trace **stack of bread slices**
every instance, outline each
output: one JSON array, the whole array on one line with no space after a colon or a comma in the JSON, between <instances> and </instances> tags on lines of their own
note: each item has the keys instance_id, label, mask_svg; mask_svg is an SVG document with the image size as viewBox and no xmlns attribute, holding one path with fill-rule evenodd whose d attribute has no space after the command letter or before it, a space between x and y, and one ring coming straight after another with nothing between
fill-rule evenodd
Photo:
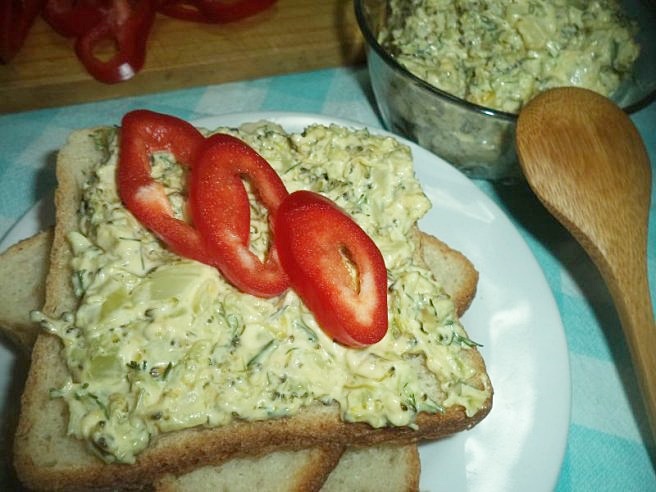
<instances>
[{"instance_id":1,"label":"stack of bread slices","mask_svg":"<svg viewBox=\"0 0 656 492\"><path fill-rule=\"evenodd\" d=\"M133 489L175 490L285 490L370 490L383 491L418 490L420 465L417 443L426 439L437 439L472 427L485 417L491 406L491 395L482 410L470 417L458 406L436 414L419 414L416 427L387 427L375 429L366 424L342 422L334 406L310 407L289 418L250 422L241 420L219 428L188 429L163 435L131 464L106 463L91 454L81 442L67 434L67 408L63 401L51 397L50 390L60 386L67 377L67 368L62 358L61 341L30 320L30 312L36 309L54 317L75 308L76 299L72 292L70 269L71 251L65 238L76 226L75 215L79 205L81 184L86 168L100 158L87 130L75 132L58 155L57 223L54 230L45 230L12 246L0 256L0 328L22 356L32 359L22 399L12 458L19 478L26 487L36 490ZM459 316L467 310L475 295L479 273L467 258L438 239L416 229L413 239L419 242L422 259L453 300ZM487 378L485 366L477 350L473 349L472 356L477 358L478 375Z\"/></svg>"}]
</instances>

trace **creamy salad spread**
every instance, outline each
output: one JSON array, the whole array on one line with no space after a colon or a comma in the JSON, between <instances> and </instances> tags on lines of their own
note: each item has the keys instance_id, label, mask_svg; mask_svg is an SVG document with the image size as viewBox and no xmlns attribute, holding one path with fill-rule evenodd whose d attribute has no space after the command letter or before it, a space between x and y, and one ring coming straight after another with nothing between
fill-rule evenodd
<instances>
[{"instance_id":1,"label":"creamy salad spread","mask_svg":"<svg viewBox=\"0 0 656 492\"><path fill-rule=\"evenodd\" d=\"M380 33L379 41L390 50L397 61L418 77L436 87L466 100L483 106L514 113L536 94L549 88L572 85L587 88L608 96L616 90L638 56L639 48L634 39L634 27L623 14L616 0L391 0L386 28Z\"/></svg>"},{"instance_id":2,"label":"creamy salad spread","mask_svg":"<svg viewBox=\"0 0 656 492\"><path fill-rule=\"evenodd\" d=\"M105 461L132 462L158 433L199 426L220 426L236 419L267 419L290 415L307 405L338 403L343 420L368 423L374 426L412 426L417 412L439 412L452 405L462 405L469 416L475 414L492 392L486 382L469 380L475 372L463 355L475 345L465 334L451 301L426 268L413 262L415 244L407 240L413 225L431 206L414 175L409 148L390 138L335 126L311 126L300 134L287 135L279 126L264 122L222 131L239 136L265 157L281 176L289 190L310 189L325 194L346 210L376 242L385 257L389 280L389 330L383 341L363 349L345 348L329 339L291 289L278 298L264 299L241 293L229 285L215 268L170 254L119 202L114 176L117 159L117 130L98 130L94 136L107 158L90 172L79 214L79 232L71 233L75 291L80 300L79 309L56 320L41 318L45 328L61 338L71 377L66 385L51 392L67 401L70 412L69 433L88 442ZM153 157L152 174L164 184L178 216L184 217L185 170L164 152ZM265 214L256 205L252 219L252 248L262 255L268 246L268 231Z\"/></svg>"}]
</instances>

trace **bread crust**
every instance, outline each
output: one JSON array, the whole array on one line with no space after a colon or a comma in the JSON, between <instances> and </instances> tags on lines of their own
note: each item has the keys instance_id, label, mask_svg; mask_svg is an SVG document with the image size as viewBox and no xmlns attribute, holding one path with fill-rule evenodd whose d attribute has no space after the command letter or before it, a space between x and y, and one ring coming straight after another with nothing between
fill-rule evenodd
<instances>
[{"instance_id":1,"label":"bread crust","mask_svg":"<svg viewBox=\"0 0 656 492\"><path fill-rule=\"evenodd\" d=\"M7 279L0 287L0 332L6 336L23 354L29 355L38 333L37 325L30 320L30 311L42 308L45 296L45 279L49 266L48 256L52 242L53 230L49 229L14 244L0 255L0 278Z\"/></svg>"},{"instance_id":2,"label":"bread crust","mask_svg":"<svg viewBox=\"0 0 656 492\"><path fill-rule=\"evenodd\" d=\"M419 451L415 445L396 446L382 445L371 448L348 448L339 463L331 473L321 489L322 492L337 492L357 490L359 492L413 492L419 490L420 470L421 472Z\"/></svg>"},{"instance_id":3,"label":"bread crust","mask_svg":"<svg viewBox=\"0 0 656 492\"><path fill-rule=\"evenodd\" d=\"M200 467L179 477L168 475L156 481L154 485L155 492L193 492L201 490L220 490L228 492L250 492L256 490L266 490L272 492L312 492L320 490L326 479L335 467L343 453L343 447L324 446L297 451L264 450L258 456L247 456L218 465Z\"/></svg>"},{"instance_id":4,"label":"bread crust","mask_svg":"<svg viewBox=\"0 0 656 492\"><path fill-rule=\"evenodd\" d=\"M139 455L135 464L106 464L87 451L83 443L67 435L67 410L63 400L49 398L49 390L61 386L67 377L67 368L61 354L62 344L54 335L42 334L37 338L32 355L32 363L21 402L21 413L15 441L15 464L19 477L28 487L41 490L52 489L107 487L118 488L139 488L147 486L166 474L178 475L205 465L221 463L233 457L256 454L263 449L296 450L325 445L341 447L350 445L369 446L384 443L406 444L428 439L438 439L473 427L489 413L492 405L492 396L474 416L468 417L461 406L450 407L443 413L418 415L415 427L386 427L378 430L364 423L348 423L340 420L337 405L315 404L290 417L260 421L236 421L226 426L211 429L195 428L162 434ZM57 222L50 259L52 265L48 275L44 313L55 318L75 308L76 302L70 281L69 264L72 255L66 237L68 232L77 228L76 216L85 172L100 156L90 137L92 129L72 133L68 143L59 154L57 172L59 186L56 194ZM485 376L487 385L491 388L483 360L476 349L468 351L477 369L476 374ZM446 252L444 243L426 239L428 245Z\"/></svg>"},{"instance_id":5,"label":"bread crust","mask_svg":"<svg viewBox=\"0 0 656 492\"><path fill-rule=\"evenodd\" d=\"M446 243L431 235L416 229L420 246L419 250L423 260L430 268L435 276L439 280L446 292L450 294L454 302L458 316L462 316L470 306L475 296L479 277L479 273L469 259L459 251L451 248Z\"/></svg>"}]
</instances>

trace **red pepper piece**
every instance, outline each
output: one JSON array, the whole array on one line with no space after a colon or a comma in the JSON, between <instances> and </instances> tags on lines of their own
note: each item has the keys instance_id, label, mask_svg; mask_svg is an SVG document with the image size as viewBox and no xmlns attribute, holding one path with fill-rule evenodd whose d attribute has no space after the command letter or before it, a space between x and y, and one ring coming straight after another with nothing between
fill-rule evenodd
<instances>
[{"instance_id":1,"label":"red pepper piece","mask_svg":"<svg viewBox=\"0 0 656 492\"><path fill-rule=\"evenodd\" d=\"M165 15L179 19L197 22L216 23L224 23L237 21L253 15L273 5L277 0L160 0L160 4L158 10Z\"/></svg>"},{"instance_id":2,"label":"red pepper piece","mask_svg":"<svg viewBox=\"0 0 656 492\"><path fill-rule=\"evenodd\" d=\"M200 1L198 0L160 0L159 4L157 8L158 12L169 17L192 22L203 23L208 23L210 22L205 13L201 10Z\"/></svg>"},{"instance_id":3,"label":"red pepper piece","mask_svg":"<svg viewBox=\"0 0 656 492\"><path fill-rule=\"evenodd\" d=\"M352 219L332 202L319 194L308 191L296 191L288 196L278 210L275 228L275 241L282 265L290 280L291 285L314 315L320 326L337 341L348 346L362 346L372 344L383 338L388 327L387 302L387 273L382 255L373 241Z\"/></svg>"},{"instance_id":4,"label":"red pepper piece","mask_svg":"<svg viewBox=\"0 0 656 492\"><path fill-rule=\"evenodd\" d=\"M33 24L35 19L42 9L45 0L2 0L0 3L0 62L7 63L15 56L23 45L29 31Z\"/></svg>"},{"instance_id":5,"label":"red pepper piece","mask_svg":"<svg viewBox=\"0 0 656 492\"><path fill-rule=\"evenodd\" d=\"M111 6L105 13L101 21L77 37L75 45L76 54L87 70L93 77L102 82L109 83L114 83L126 80L132 77L142 68L145 61L146 45L149 33L155 17L155 0L112 0ZM110 57L105 60L99 52L100 47L105 44L111 44L114 49Z\"/></svg>"},{"instance_id":6,"label":"red pepper piece","mask_svg":"<svg viewBox=\"0 0 656 492\"><path fill-rule=\"evenodd\" d=\"M273 243L262 262L250 249L250 205L243 179L248 180L259 200L268 210L270 232L275 236L274 224L278 207L288 193L279 176L259 154L239 139L225 134L214 134L206 140L195 162L191 176L190 197L193 220L209 248L216 266L230 283L242 291L261 297L272 297L280 294L288 288L289 282L280 265L276 248Z\"/></svg>"},{"instance_id":7,"label":"red pepper piece","mask_svg":"<svg viewBox=\"0 0 656 492\"><path fill-rule=\"evenodd\" d=\"M65 37L80 37L101 22L112 6L112 0L47 0L42 13L44 19L56 32Z\"/></svg>"},{"instance_id":8,"label":"red pepper piece","mask_svg":"<svg viewBox=\"0 0 656 492\"><path fill-rule=\"evenodd\" d=\"M155 181L151 175L150 157L154 152L165 151L171 152L182 165L189 165L195 158L205 137L190 124L175 117L144 110L135 110L123 116L120 138L120 151L117 172L117 183L119 196L127 209L147 228L165 242L174 253L209 264L212 263L199 233L195 228L183 221L173 217L170 204L161 183Z\"/></svg>"}]
</instances>

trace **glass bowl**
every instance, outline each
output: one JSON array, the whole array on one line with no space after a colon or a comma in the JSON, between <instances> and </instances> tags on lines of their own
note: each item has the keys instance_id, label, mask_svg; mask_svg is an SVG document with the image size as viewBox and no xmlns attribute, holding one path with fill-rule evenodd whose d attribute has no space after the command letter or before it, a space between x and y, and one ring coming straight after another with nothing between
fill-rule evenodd
<instances>
[{"instance_id":1,"label":"glass bowl","mask_svg":"<svg viewBox=\"0 0 656 492\"><path fill-rule=\"evenodd\" d=\"M387 49L378 42L380 32L385 26L388 9L388 0L355 0L356 17L367 47L367 62L370 80L378 108L384 123L389 130L406 137L446 160L472 178L499 180L517 178L521 175L515 151L515 131L517 114L479 106L441 90L414 75L400 64ZM638 23L637 41L640 45L640 54L633 67L632 72L610 98L630 114L648 104L656 95L656 29L650 0L640 1L622 1L625 12Z\"/></svg>"}]
</instances>

